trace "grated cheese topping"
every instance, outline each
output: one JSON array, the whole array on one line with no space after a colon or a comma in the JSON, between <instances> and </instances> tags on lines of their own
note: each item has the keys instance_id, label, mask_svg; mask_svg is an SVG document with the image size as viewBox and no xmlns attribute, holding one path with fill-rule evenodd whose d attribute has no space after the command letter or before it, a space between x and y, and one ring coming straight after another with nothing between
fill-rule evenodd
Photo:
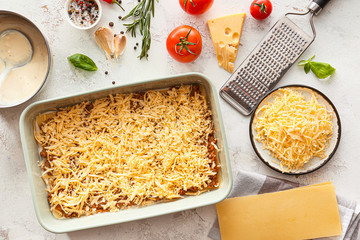
<instances>
[{"instance_id":1,"label":"grated cheese topping","mask_svg":"<svg viewBox=\"0 0 360 240\"><path fill-rule=\"evenodd\" d=\"M36 139L43 148L41 154L45 159L40 164L44 171L42 177L47 186L50 208L55 217L79 217L105 211L113 212L132 205L146 205L157 201L181 198L185 195L197 194L218 187L217 174L219 168L215 160L217 148L211 114L205 98L195 86L183 86L163 91L148 91L144 93L120 94L60 109L56 112L37 116L36 123L40 128L34 133Z\"/></svg>"},{"instance_id":2,"label":"grated cheese topping","mask_svg":"<svg viewBox=\"0 0 360 240\"><path fill-rule=\"evenodd\" d=\"M255 129L257 132L256 140L262 143L264 148L268 150L272 157L276 158L275 162L278 162L283 172L287 172L300 169L314 157L318 157L322 159L326 157L325 152L329 145L332 134L332 114L328 111L324 105L320 105L316 97L313 93L310 99L306 100L304 96L299 92L285 88L278 90L278 94L272 102L265 104L255 112Z\"/></svg>"}]
</instances>

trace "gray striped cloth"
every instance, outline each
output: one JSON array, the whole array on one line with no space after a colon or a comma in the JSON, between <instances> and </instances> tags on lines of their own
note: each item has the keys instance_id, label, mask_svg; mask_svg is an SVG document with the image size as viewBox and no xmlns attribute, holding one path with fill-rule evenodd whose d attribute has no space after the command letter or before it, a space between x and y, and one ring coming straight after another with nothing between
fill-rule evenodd
<instances>
[{"instance_id":1,"label":"gray striped cloth","mask_svg":"<svg viewBox=\"0 0 360 240\"><path fill-rule=\"evenodd\" d=\"M232 191L228 197L230 198L250 195L267 193L285 190L301 186L297 183L291 182L287 180L280 179L259 174L240 170L234 174L233 178L234 180ZM317 238L324 240L357 240L360 226L360 208L357 204L357 202L349 200L340 196L337 196L338 205L343 229L343 232L341 236L322 238ZM215 240L221 240L218 221L217 218L208 234L209 237Z\"/></svg>"}]
</instances>

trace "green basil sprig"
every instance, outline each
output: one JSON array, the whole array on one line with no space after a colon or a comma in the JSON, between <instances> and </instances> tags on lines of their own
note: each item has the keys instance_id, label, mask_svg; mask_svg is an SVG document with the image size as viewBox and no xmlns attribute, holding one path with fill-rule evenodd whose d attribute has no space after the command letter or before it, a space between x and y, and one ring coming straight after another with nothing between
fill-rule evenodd
<instances>
[{"instance_id":1,"label":"green basil sprig","mask_svg":"<svg viewBox=\"0 0 360 240\"><path fill-rule=\"evenodd\" d=\"M78 54L73 54L73 55L68 57L67 59L71 62L72 65L78 68L89 71L95 71L98 69L96 65L93 61L92 59L85 55L77 53Z\"/></svg>"},{"instance_id":2,"label":"green basil sprig","mask_svg":"<svg viewBox=\"0 0 360 240\"><path fill-rule=\"evenodd\" d=\"M299 66L304 66L304 70L306 74L311 70L319 79L323 79L333 75L336 69L331 66L331 65L327 63L319 62L312 61L312 60L315 56L314 54L314 56L307 60L303 60L298 63Z\"/></svg>"}]
</instances>

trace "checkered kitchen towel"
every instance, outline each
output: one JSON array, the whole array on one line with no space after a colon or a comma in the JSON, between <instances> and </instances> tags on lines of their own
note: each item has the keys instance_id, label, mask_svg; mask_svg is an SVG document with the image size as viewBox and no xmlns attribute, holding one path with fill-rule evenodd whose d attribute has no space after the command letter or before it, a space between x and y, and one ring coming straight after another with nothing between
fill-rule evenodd
<instances>
[{"instance_id":1,"label":"checkered kitchen towel","mask_svg":"<svg viewBox=\"0 0 360 240\"><path fill-rule=\"evenodd\" d=\"M254 173L243 171L240 170L234 174L234 181L233 188L228 198L274 192L299 187L300 185L296 183L285 180ZM342 236L323 238L320 239L324 240L357 240L360 226L360 206L357 205L356 201L352 201L339 196L337 198L343 230ZM221 240L218 221L217 218L208 234L209 237L215 240Z\"/></svg>"}]
</instances>

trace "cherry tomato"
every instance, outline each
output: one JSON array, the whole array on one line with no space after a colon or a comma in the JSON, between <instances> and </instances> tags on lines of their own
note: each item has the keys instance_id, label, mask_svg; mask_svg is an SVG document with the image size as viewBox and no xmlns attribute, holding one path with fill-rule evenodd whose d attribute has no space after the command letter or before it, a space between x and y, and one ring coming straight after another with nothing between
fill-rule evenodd
<instances>
[{"instance_id":1,"label":"cherry tomato","mask_svg":"<svg viewBox=\"0 0 360 240\"><path fill-rule=\"evenodd\" d=\"M252 16L256 19L261 20L266 18L271 14L272 10L272 5L270 1L268 0L254 0L251 4L250 8L250 12Z\"/></svg>"},{"instance_id":2,"label":"cherry tomato","mask_svg":"<svg viewBox=\"0 0 360 240\"><path fill-rule=\"evenodd\" d=\"M208 10L210 9L210 8L213 4L214 0L179 0L179 2L183 10L189 14L195 15L199 15L204 13Z\"/></svg>"},{"instance_id":3,"label":"cherry tomato","mask_svg":"<svg viewBox=\"0 0 360 240\"><path fill-rule=\"evenodd\" d=\"M200 33L194 28L185 24L174 29L169 35L166 42L166 46L169 53L171 57L178 61L183 63L187 63L192 62L198 58L202 50L202 39Z\"/></svg>"}]
</instances>

